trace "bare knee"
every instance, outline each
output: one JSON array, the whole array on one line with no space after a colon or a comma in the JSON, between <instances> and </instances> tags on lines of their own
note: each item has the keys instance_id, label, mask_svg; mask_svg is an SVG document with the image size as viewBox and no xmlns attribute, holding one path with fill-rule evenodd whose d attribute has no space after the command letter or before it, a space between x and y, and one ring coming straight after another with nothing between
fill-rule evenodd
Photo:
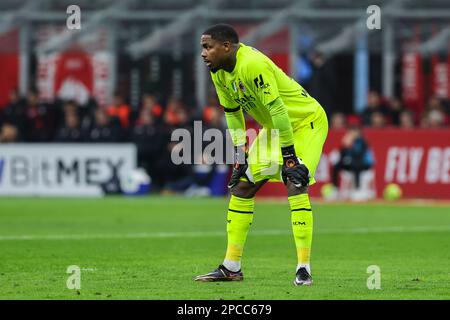
<instances>
[{"instance_id":1,"label":"bare knee","mask_svg":"<svg viewBox=\"0 0 450 320\"><path fill-rule=\"evenodd\" d=\"M267 180L263 180L263 181L256 182L255 184L247 183L249 182L240 181L236 186L231 189L231 194L237 197L244 198L253 198L256 194L258 190L262 187Z\"/></svg>"},{"instance_id":2,"label":"bare knee","mask_svg":"<svg viewBox=\"0 0 450 320\"><path fill-rule=\"evenodd\" d=\"M303 186L299 188L289 181L288 180L286 187L288 191L288 196L293 196L295 195L308 193L308 186Z\"/></svg>"}]
</instances>

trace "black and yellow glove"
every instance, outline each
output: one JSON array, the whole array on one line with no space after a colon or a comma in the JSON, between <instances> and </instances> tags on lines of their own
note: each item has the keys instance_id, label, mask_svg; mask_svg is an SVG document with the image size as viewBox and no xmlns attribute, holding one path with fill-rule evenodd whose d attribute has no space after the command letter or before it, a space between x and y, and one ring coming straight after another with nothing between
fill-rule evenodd
<instances>
[{"instance_id":1,"label":"black and yellow glove","mask_svg":"<svg viewBox=\"0 0 450 320\"><path fill-rule=\"evenodd\" d=\"M297 158L293 144L290 146L281 148L283 160L282 173L282 177L284 184L287 184L287 180L294 184L296 188L308 186L309 182L309 170L301 160Z\"/></svg>"},{"instance_id":2,"label":"black and yellow glove","mask_svg":"<svg viewBox=\"0 0 450 320\"><path fill-rule=\"evenodd\" d=\"M243 177L247 179L249 183L253 184L248 177L246 173L248 166L247 160L248 156L247 146L245 144L240 146L235 146L234 155L234 162L232 174L230 180L228 184L228 188L230 189L237 185L241 177Z\"/></svg>"}]
</instances>

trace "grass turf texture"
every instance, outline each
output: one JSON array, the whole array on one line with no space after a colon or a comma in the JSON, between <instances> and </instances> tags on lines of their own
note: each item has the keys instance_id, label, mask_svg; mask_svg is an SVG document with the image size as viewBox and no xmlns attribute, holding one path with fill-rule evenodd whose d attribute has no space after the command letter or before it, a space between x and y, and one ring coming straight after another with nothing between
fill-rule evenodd
<instances>
[{"instance_id":1,"label":"grass turf texture","mask_svg":"<svg viewBox=\"0 0 450 320\"><path fill-rule=\"evenodd\" d=\"M211 271L222 261L226 245L226 199L190 199L171 197L152 197L148 198L64 199L29 199L9 198L0 200L0 299L436 299L450 299L450 209L445 207L369 204L314 204L314 235L312 257L314 283L312 287L296 287L292 285L296 263L294 241L291 232L289 208L287 202L256 202L254 221L248 238L243 260L244 281L227 283L199 283L192 280L195 275ZM81 269L81 290L69 290L66 286L68 275L65 271L69 265L78 265ZM368 265L378 265L381 269L381 290L369 290L366 285Z\"/></svg>"}]
</instances>

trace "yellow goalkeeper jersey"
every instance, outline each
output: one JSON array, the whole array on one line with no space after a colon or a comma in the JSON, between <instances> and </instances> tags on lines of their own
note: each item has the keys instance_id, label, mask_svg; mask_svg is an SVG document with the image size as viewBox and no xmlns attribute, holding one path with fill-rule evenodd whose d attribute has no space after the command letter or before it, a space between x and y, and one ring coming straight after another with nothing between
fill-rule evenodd
<instances>
[{"instance_id":1,"label":"yellow goalkeeper jersey","mask_svg":"<svg viewBox=\"0 0 450 320\"><path fill-rule=\"evenodd\" d=\"M315 113L321 106L314 98L309 95L303 87L287 75L266 56L255 48L240 43L237 53L236 60L236 64L234 70L230 73L222 69L215 72L211 72L211 76L216 89L220 104L227 109L235 109L240 107L256 120L262 126L268 128L273 128L272 118L268 109L268 105L280 96L287 109L291 123L304 120L309 116Z\"/></svg>"}]
</instances>

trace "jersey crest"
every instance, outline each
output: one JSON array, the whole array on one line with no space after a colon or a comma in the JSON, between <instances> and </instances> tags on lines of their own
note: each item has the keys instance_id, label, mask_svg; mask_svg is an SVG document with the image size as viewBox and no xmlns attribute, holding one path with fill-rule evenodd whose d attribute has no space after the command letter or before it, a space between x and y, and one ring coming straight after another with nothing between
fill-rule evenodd
<instances>
[{"instance_id":1,"label":"jersey crest","mask_svg":"<svg viewBox=\"0 0 450 320\"><path fill-rule=\"evenodd\" d=\"M244 83L243 85L242 81L239 80L239 87L243 93L244 92L245 92L246 89L245 88Z\"/></svg>"}]
</instances>

